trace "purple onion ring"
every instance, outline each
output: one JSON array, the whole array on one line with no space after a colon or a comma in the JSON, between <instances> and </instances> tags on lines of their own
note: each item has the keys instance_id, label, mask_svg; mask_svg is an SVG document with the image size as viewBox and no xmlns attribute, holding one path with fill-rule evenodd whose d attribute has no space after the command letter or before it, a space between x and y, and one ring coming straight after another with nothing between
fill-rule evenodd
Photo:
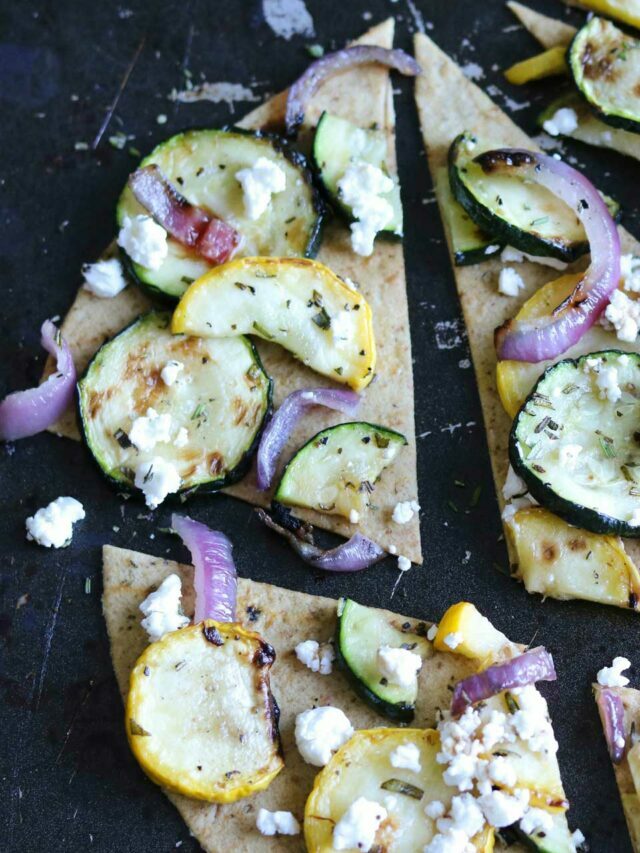
<instances>
[{"instance_id":1,"label":"purple onion ring","mask_svg":"<svg viewBox=\"0 0 640 853\"><path fill-rule=\"evenodd\" d=\"M596 700L610 756L613 763L618 764L623 759L626 749L626 741L624 719L624 707L621 697L611 689L597 689Z\"/></svg>"}]
</instances>

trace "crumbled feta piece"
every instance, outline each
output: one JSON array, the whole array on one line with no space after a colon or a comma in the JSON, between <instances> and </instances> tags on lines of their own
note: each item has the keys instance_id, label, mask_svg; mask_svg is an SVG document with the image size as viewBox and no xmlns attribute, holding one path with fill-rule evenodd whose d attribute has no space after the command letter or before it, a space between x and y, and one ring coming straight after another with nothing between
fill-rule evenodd
<instances>
[{"instance_id":1,"label":"crumbled feta piece","mask_svg":"<svg viewBox=\"0 0 640 853\"><path fill-rule=\"evenodd\" d=\"M559 460L561 465L569 470L573 470L576 466L579 456L583 449L582 445L576 444L566 444L559 447Z\"/></svg>"},{"instance_id":2,"label":"crumbled feta piece","mask_svg":"<svg viewBox=\"0 0 640 853\"><path fill-rule=\"evenodd\" d=\"M178 491L181 484L181 479L174 465L160 457L154 457L151 461L143 462L138 465L135 472L135 486L143 492L146 504L151 509L156 509L164 500L168 494Z\"/></svg>"},{"instance_id":3,"label":"crumbled feta piece","mask_svg":"<svg viewBox=\"0 0 640 853\"><path fill-rule=\"evenodd\" d=\"M390 763L395 768L409 770L418 773L421 771L420 752L417 746L413 743L404 743L395 748L390 755Z\"/></svg>"},{"instance_id":4,"label":"crumbled feta piece","mask_svg":"<svg viewBox=\"0 0 640 853\"><path fill-rule=\"evenodd\" d=\"M501 245L497 244L487 246L484 250L484 254L489 255L494 253L497 252Z\"/></svg>"},{"instance_id":5,"label":"crumbled feta piece","mask_svg":"<svg viewBox=\"0 0 640 853\"><path fill-rule=\"evenodd\" d=\"M407 557L400 555L397 562L398 569L403 572L405 572L411 569L411 561ZM389 552L394 553L393 550Z\"/></svg>"},{"instance_id":6,"label":"crumbled feta piece","mask_svg":"<svg viewBox=\"0 0 640 853\"><path fill-rule=\"evenodd\" d=\"M432 643L435 638L438 631L438 624L434 624L429 627L427 634L427 639Z\"/></svg>"},{"instance_id":7,"label":"crumbled feta piece","mask_svg":"<svg viewBox=\"0 0 640 853\"><path fill-rule=\"evenodd\" d=\"M265 157L259 157L253 165L236 172L235 178L242 185L244 206L247 215L252 221L260 218L271 204L271 196L286 190L286 175L283 169L275 162Z\"/></svg>"},{"instance_id":8,"label":"crumbled feta piece","mask_svg":"<svg viewBox=\"0 0 640 853\"><path fill-rule=\"evenodd\" d=\"M419 512L420 507L416 500L410 500L408 501L398 502L395 506L392 513L392 519L395 523L403 525L409 522L413 518L414 514Z\"/></svg>"},{"instance_id":9,"label":"crumbled feta piece","mask_svg":"<svg viewBox=\"0 0 640 853\"><path fill-rule=\"evenodd\" d=\"M478 798L478 803L488 823L494 827L499 828L505 827L517 822L524 816L529 800L529 790L516 789L512 795L499 790L485 794Z\"/></svg>"},{"instance_id":10,"label":"crumbled feta piece","mask_svg":"<svg viewBox=\"0 0 640 853\"><path fill-rule=\"evenodd\" d=\"M310 764L321 767L327 764L336 750L352 737L354 730L349 720L341 709L331 706L322 706L307 710L297 715L295 727L295 737L298 750L305 761Z\"/></svg>"},{"instance_id":11,"label":"crumbled feta piece","mask_svg":"<svg viewBox=\"0 0 640 853\"><path fill-rule=\"evenodd\" d=\"M521 497L514 498L508 503L505 506L502 513L502 519L505 523L509 523L520 509L538 505L538 502L528 493Z\"/></svg>"},{"instance_id":12,"label":"crumbled feta piece","mask_svg":"<svg viewBox=\"0 0 640 853\"><path fill-rule=\"evenodd\" d=\"M84 288L100 298L112 298L122 291L127 285L120 261L116 258L106 259L90 264L85 264L82 268L82 273L84 277Z\"/></svg>"},{"instance_id":13,"label":"crumbled feta piece","mask_svg":"<svg viewBox=\"0 0 640 853\"><path fill-rule=\"evenodd\" d=\"M355 281L348 277L345 277L343 280L347 286L351 289L355 291L359 291L359 286Z\"/></svg>"},{"instance_id":14,"label":"crumbled feta piece","mask_svg":"<svg viewBox=\"0 0 640 853\"><path fill-rule=\"evenodd\" d=\"M528 835L539 832L545 834L549 832L553 827L553 816L548 812L542 809L536 808L530 808L521 819L520 824L520 828L524 833Z\"/></svg>"},{"instance_id":15,"label":"crumbled feta piece","mask_svg":"<svg viewBox=\"0 0 640 853\"><path fill-rule=\"evenodd\" d=\"M580 829L576 829L573 833L571 837L574 844L577 849L583 846L586 840L585 836Z\"/></svg>"},{"instance_id":16,"label":"crumbled feta piece","mask_svg":"<svg viewBox=\"0 0 640 853\"><path fill-rule=\"evenodd\" d=\"M616 288L611 295L609 303L605 309L600 321L602 325L615 331L618 339L627 342L634 342L637 337L640 325L640 300L632 299L622 291Z\"/></svg>"},{"instance_id":17,"label":"crumbled feta piece","mask_svg":"<svg viewBox=\"0 0 640 853\"><path fill-rule=\"evenodd\" d=\"M500 258L503 263L521 263L526 260L537 264L546 266L561 271L565 270L568 264L555 258L540 256L535 256L510 246L506 246L501 253Z\"/></svg>"},{"instance_id":18,"label":"crumbled feta piece","mask_svg":"<svg viewBox=\"0 0 640 853\"><path fill-rule=\"evenodd\" d=\"M462 643L464 639L463 635L459 632L453 632L446 635L444 639L444 644L448 646L450 649L454 650Z\"/></svg>"},{"instance_id":19,"label":"crumbled feta piece","mask_svg":"<svg viewBox=\"0 0 640 853\"><path fill-rule=\"evenodd\" d=\"M425 808L425 814L433 820L437 820L445 814L446 810L444 804L441 802L436 800L436 801L429 802Z\"/></svg>"},{"instance_id":20,"label":"crumbled feta piece","mask_svg":"<svg viewBox=\"0 0 640 853\"><path fill-rule=\"evenodd\" d=\"M294 836L300 834L300 824L292 813L288 811L278 811L272 812L264 808L260 808L257 817L256 826L260 833L265 836L284 835Z\"/></svg>"},{"instance_id":21,"label":"crumbled feta piece","mask_svg":"<svg viewBox=\"0 0 640 853\"><path fill-rule=\"evenodd\" d=\"M357 510L353 509L351 509L349 515L349 520L351 524L358 524L360 519L360 514Z\"/></svg>"},{"instance_id":22,"label":"crumbled feta piece","mask_svg":"<svg viewBox=\"0 0 640 853\"><path fill-rule=\"evenodd\" d=\"M477 849L474 845L470 844L468 839L464 832L454 829L442 834L435 835L430 843L423 848L423 853L473 853Z\"/></svg>"},{"instance_id":23,"label":"crumbled feta piece","mask_svg":"<svg viewBox=\"0 0 640 853\"><path fill-rule=\"evenodd\" d=\"M500 293L507 296L514 297L518 295L520 290L524 289L525 285L524 281L520 275L513 268L505 267L499 273L498 289Z\"/></svg>"},{"instance_id":24,"label":"crumbled feta piece","mask_svg":"<svg viewBox=\"0 0 640 853\"><path fill-rule=\"evenodd\" d=\"M611 666L602 668L597 675L597 681L599 685L609 687L626 687L629 683L629 678L622 675L623 671L631 667L631 663L626 657L618 656L614 658Z\"/></svg>"},{"instance_id":25,"label":"crumbled feta piece","mask_svg":"<svg viewBox=\"0 0 640 853\"><path fill-rule=\"evenodd\" d=\"M150 216L138 215L132 218L126 215L118 235L118 244L134 262L148 269L158 270L168 255L167 233L164 228L153 220Z\"/></svg>"},{"instance_id":26,"label":"crumbled feta piece","mask_svg":"<svg viewBox=\"0 0 640 853\"><path fill-rule=\"evenodd\" d=\"M377 802L369 800L364 797L358 797L351 805L335 826L333 832L333 840L332 845L334 850L350 850L354 849L368 851L373 846L376 834L380 824L387 818L387 810Z\"/></svg>"},{"instance_id":27,"label":"crumbled feta piece","mask_svg":"<svg viewBox=\"0 0 640 853\"><path fill-rule=\"evenodd\" d=\"M621 278L621 282L623 289L629 292L640 292L640 257L633 256L632 254L622 254L620 260Z\"/></svg>"},{"instance_id":28,"label":"crumbled feta piece","mask_svg":"<svg viewBox=\"0 0 640 853\"><path fill-rule=\"evenodd\" d=\"M165 385L169 386L173 385L184 368L184 364L182 362L175 360L169 360L164 366L161 372L161 378Z\"/></svg>"},{"instance_id":29,"label":"crumbled feta piece","mask_svg":"<svg viewBox=\"0 0 640 853\"><path fill-rule=\"evenodd\" d=\"M407 649L385 645L379 648L377 654L377 664L382 676L392 684L408 688L412 687L416 684L417 674L423 664L420 656Z\"/></svg>"},{"instance_id":30,"label":"crumbled feta piece","mask_svg":"<svg viewBox=\"0 0 640 853\"><path fill-rule=\"evenodd\" d=\"M612 365L601 365L596 377L595 381L600 393L600 397L614 403L618 401L622 395L622 391L618 383L618 372L616 367Z\"/></svg>"},{"instance_id":31,"label":"crumbled feta piece","mask_svg":"<svg viewBox=\"0 0 640 853\"><path fill-rule=\"evenodd\" d=\"M141 620L141 625L147 632L150 642L154 642L162 638L165 634L179 629L189 624L190 620L180 612L180 606L182 591L180 577L174 573L166 577L156 591L149 594L139 607L145 618Z\"/></svg>"},{"instance_id":32,"label":"crumbled feta piece","mask_svg":"<svg viewBox=\"0 0 640 853\"><path fill-rule=\"evenodd\" d=\"M552 117L546 120L543 124L543 128L545 132L554 137L561 135L566 135L570 134L578 128L578 117L576 111L571 108L566 107L562 107L555 112Z\"/></svg>"},{"instance_id":33,"label":"crumbled feta piece","mask_svg":"<svg viewBox=\"0 0 640 853\"><path fill-rule=\"evenodd\" d=\"M394 545L390 545L388 551L389 549L389 554L394 555L398 554L397 553L397 547Z\"/></svg>"},{"instance_id":34,"label":"crumbled feta piece","mask_svg":"<svg viewBox=\"0 0 640 853\"><path fill-rule=\"evenodd\" d=\"M383 195L390 192L394 185L393 180L380 169L363 161L356 161L349 166L338 182L338 192L343 203L350 207L355 220L351 225L351 243L354 251L363 256L370 256L373 251L375 235L393 219L393 206Z\"/></svg>"},{"instance_id":35,"label":"crumbled feta piece","mask_svg":"<svg viewBox=\"0 0 640 853\"><path fill-rule=\"evenodd\" d=\"M170 442L171 438L172 419L170 414L160 414L154 409L149 407L145 416L137 417L133 422L128 434L131 442L138 450L145 452L152 450L158 442Z\"/></svg>"},{"instance_id":36,"label":"crumbled feta piece","mask_svg":"<svg viewBox=\"0 0 640 853\"><path fill-rule=\"evenodd\" d=\"M507 501L514 497L518 496L520 497L527 493L527 487L524 481L515 472L511 464L510 463L506 478L502 490L503 497Z\"/></svg>"},{"instance_id":37,"label":"crumbled feta piece","mask_svg":"<svg viewBox=\"0 0 640 853\"><path fill-rule=\"evenodd\" d=\"M178 448L184 447L188 444L189 440L189 436L188 431L186 427L180 427L176 436L173 443Z\"/></svg>"},{"instance_id":38,"label":"crumbled feta piece","mask_svg":"<svg viewBox=\"0 0 640 853\"><path fill-rule=\"evenodd\" d=\"M330 643L320 644L314 640L307 640L297 644L295 648L295 652L297 659L312 671L325 675L332 672L332 665L335 658L335 653L333 647Z\"/></svg>"},{"instance_id":39,"label":"crumbled feta piece","mask_svg":"<svg viewBox=\"0 0 640 853\"><path fill-rule=\"evenodd\" d=\"M27 539L48 548L52 547L57 548L67 546L71 542L74 523L85 518L85 511L81 502L71 497L59 497L26 519Z\"/></svg>"},{"instance_id":40,"label":"crumbled feta piece","mask_svg":"<svg viewBox=\"0 0 640 853\"><path fill-rule=\"evenodd\" d=\"M475 797L468 793L452 797L449 815L438 820L437 825L438 830L444 834L451 832L461 832L469 839L481 831L485 823L484 815Z\"/></svg>"},{"instance_id":41,"label":"crumbled feta piece","mask_svg":"<svg viewBox=\"0 0 640 853\"><path fill-rule=\"evenodd\" d=\"M517 781L517 775L514 767L511 761L507 758L503 756L496 756L489 761L487 768L487 775L491 781L509 788L513 788Z\"/></svg>"}]
</instances>

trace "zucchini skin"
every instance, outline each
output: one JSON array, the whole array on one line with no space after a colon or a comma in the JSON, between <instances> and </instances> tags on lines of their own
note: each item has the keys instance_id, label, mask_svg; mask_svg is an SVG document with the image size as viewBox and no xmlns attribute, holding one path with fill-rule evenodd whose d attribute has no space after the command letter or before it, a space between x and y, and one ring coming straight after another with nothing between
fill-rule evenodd
<instances>
[{"instance_id":1,"label":"zucchini skin","mask_svg":"<svg viewBox=\"0 0 640 853\"><path fill-rule=\"evenodd\" d=\"M184 503L184 501L197 493L202 494L216 492L241 480L249 471L253 457L258 447L262 433L273 412L273 380L265 370L256 347L251 339L247 338L247 342L257 365L267 379L267 404L262 421L253 441L236 465L226 476L194 486L182 488L166 497L162 504ZM103 348L120 335L151 314L162 313L155 311L151 311L138 317L104 343L93 356L76 386L76 409L82 437L82 443L94 465L111 486L121 492L139 496L141 493L131 481L118 479L110 475L101 465L97 458L91 450L87 435L88 427L83 415L81 403L81 384L86 380L91 367Z\"/></svg>"},{"instance_id":2,"label":"zucchini skin","mask_svg":"<svg viewBox=\"0 0 640 853\"><path fill-rule=\"evenodd\" d=\"M518 450L518 440L517 431L521 414L535 394L539 383L560 364L570 363L575 366L588 355L574 359L565 359L549 366L539 378L531 393L514 419L510 432L508 446L509 460L515 472L524 480L530 493L539 504L563 518L569 523L577 527L581 527L592 532L618 536L625 538L640 538L640 527L631 525L624 521L603 514L583 505L574 503L558 495L534 472L525 464ZM612 349L605 352L617 355L630 355L621 350ZM591 357L599 355L599 353L592 353Z\"/></svg>"}]
</instances>

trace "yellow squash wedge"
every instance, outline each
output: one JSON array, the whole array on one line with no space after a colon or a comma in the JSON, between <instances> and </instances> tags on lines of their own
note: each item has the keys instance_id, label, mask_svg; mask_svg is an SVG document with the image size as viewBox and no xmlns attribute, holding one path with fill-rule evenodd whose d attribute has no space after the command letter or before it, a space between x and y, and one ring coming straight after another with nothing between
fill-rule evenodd
<instances>
[{"instance_id":1,"label":"yellow squash wedge","mask_svg":"<svg viewBox=\"0 0 640 853\"><path fill-rule=\"evenodd\" d=\"M640 851L640 799L637 793L625 793L621 795L622 805L632 845L634 851Z\"/></svg>"},{"instance_id":2,"label":"yellow squash wedge","mask_svg":"<svg viewBox=\"0 0 640 853\"><path fill-rule=\"evenodd\" d=\"M425 815L424 808L431 801L441 801L446 808L458 791L445 783L442 777L443 766L437 763L436 756L440 749L439 734L433 730L378 728L358 731L334 756L318 775L305 807L304 828L307 853L331 853L334 827L355 800L361 797L378 802L387 808L388 815L379 828L372 849L383 850L387 853L414 853L423 849L437 832L435 823ZM413 743L420 752L420 773L391 766L390 756L396 746ZM494 829L487 829L474 838L475 849L481 853L491 853L494 845ZM392 805L387 798L393 797Z\"/></svg>"},{"instance_id":3,"label":"yellow squash wedge","mask_svg":"<svg viewBox=\"0 0 640 853\"><path fill-rule=\"evenodd\" d=\"M555 46L541 53L513 65L505 71L505 78L512 84L519 85L549 77L568 74L568 67L566 59L566 48L562 46Z\"/></svg>"},{"instance_id":4,"label":"yellow squash wedge","mask_svg":"<svg viewBox=\"0 0 640 853\"><path fill-rule=\"evenodd\" d=\"M638 609L640 594L640 573L624 549L622 541L618 537L592 533L571 525L542 507L528 507L518 511L505 526L515 562L515 576L523 582L528 592L537 593L559 599L578 598L626 608Z\"/></svg>"},{"instance_id":5,"label":"yellow squash wedge","mask_svg":"<svg viewBox=\"0 0 640 853\"><path fill-rule=\"evenodd\" d=\"M373 378L376 360L376 354L371 309L361 294L319 262L300 258L260 258L239 259L213 269L191 285L179 303L173 315L172 331L202 337L229 337L251 334L279 344L315 371L358 390L365 388Z\"/></svg>"},{"instance_id":6,"label":"yellow squash wedge","mask_svg":"<svg viewBox=\"0 0 640 853\"><path fill-rule=\"evenodd\" d=\"M481 668L504 656L504 652L515 647L504 634L497 630L486 617L481 614L473 604L466 602L460 602L449 607L440 621L434 642L434 646L438 651L459 654L479 662ZM451 635L457 635L458 644L453 647L445 641Z\"/></svg>"},{"instance_id":7,"label":"yellow squash wedge","mask_svg":"<svg viewBox=\"0 0 640 853\"><path fill-rule=\"evenodd\" d=\"M584 8L634 27L640 29L640 0L565 0L569 5L578 6Z\"/></svg>"},{"instance_id":8,"label":"yellow squash wedge","mask_svg":"<svg viewBox=\"0 0 640 853\"><path fill-rule=\"evenodd\" d=\"M131 749L142 768L152 780L166 789L192 798L218 803L230 803L266 788L284 766L281 751L276 707L269 685L269 671L276 654L260 637L236 624L207 621L165 635L160 641L150 644L137 661L132 671L126 709L126 729Z\"/></svg>"}]
</instances>

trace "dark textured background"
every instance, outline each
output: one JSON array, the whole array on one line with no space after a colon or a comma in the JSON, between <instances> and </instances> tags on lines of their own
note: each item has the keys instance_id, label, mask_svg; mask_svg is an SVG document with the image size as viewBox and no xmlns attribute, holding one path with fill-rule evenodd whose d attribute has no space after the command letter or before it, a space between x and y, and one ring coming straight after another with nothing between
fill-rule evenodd
<instances>
[{"instance_id":1,"label":"dark textured background","mask_svg":"<svg viewBox=\"0 0 640 853\"><path fill-rule=\"evenodd\" d=\"M461 63L478 62L487 74L481 85L494 84L519 103L532 99L532 105L515 113L516 121L531 131L537 110L552 97L554 83L519 92L504 82L498 69L537 49L499 0L350 0L309 0L317 37L277 39L263 20L260 0L84 2L80 0L0 0L0 228L0 266L3 294L0 327L0 394L35 383L43 363L37 333L43 318L64 314L77 288L81 263L95 258L112 236L114 205L135 158L103 141L95 153L74 151L74 143L93 140L142 37L144 46L104 137L123 129L141 152L185 126L225 123L242 114L246 105L178 105L166 99L172 88L183 88L185 70L210 81L252 82L261 97L285 87L307 66L306 43L337 46L392 13L397 17L397 44L407 49L422 12L430 35ZM0 759L2 824L0 850L198 850L174 808L141 773L128 751L100 606L100 546L106 542L186 560L187 554L177 541L156 531L168 523L170 508L161 508L153 518L139 502L123 503L102 480L81 446L46 434L0 448L0 575ZM571 824L583 828L595 851L630 851L618 797L589 688L596 671L620 652L634 659L639 615L580 603L542 602L496 569L507 567L473 372L461 365L470 356L465 342L436 323L460 324L453 279L432 195L408 81L397 80L398 146L407 226L405 243L414 353L420 491L425 563L402 578L392 606L416 617L438 618L446 606L462 598L471 600L514 640L544 642L554 653L560 681L543 687L553 714L564 781L572 803ZM365 603L388 605L397 573L391 559L355 577L317 577L256 521L251 508L224 496L194 500L188 511L232 536L240 575L326 595L348 594ZM48 551L25 541L24 518L57 496L68 494L82 500L88 513L67 550ZM603 190L618 196L626 211L625 224L636 232L637 162L568 145ZM567 10L555 0L530 0L537 9L565 18ZM477 486L483 487L477 507L469 508ZM161 112L169 117L165 127L155 121Z\"/></svg>"}]
</instances>

